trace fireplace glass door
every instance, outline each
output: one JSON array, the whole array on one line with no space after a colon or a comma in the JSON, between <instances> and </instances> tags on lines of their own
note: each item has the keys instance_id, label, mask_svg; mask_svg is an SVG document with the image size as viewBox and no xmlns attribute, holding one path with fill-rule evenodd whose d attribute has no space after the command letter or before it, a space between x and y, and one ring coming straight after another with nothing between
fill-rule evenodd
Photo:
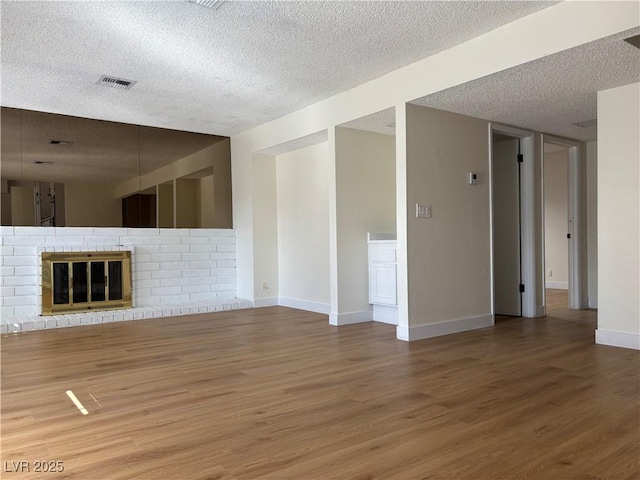
<instances>
[{"instance_id":1,"label":"fireplace glass door","mask_svg":"<svg viewBox=\"0 0 640 480\"><path fill-rule=\"evenodd\" d=\"M125 308L131 307L131 289L130 252L75 252L71 253L42 253L43 272L42 297L43 315L58 313Z\"/></svg>"}]
</instances>

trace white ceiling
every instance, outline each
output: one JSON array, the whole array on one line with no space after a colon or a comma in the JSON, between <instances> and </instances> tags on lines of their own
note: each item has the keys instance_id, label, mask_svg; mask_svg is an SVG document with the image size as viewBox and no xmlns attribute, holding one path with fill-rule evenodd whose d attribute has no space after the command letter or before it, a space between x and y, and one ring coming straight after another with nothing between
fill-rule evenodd
<instances>
[{"instance_id":1,"label":"white ceiling","mask_svg":"<svg viewBox=\"0 0 640 480\"><path fill-rule=\"evenodd\" d=\"M1 38L1 105L11 107L218 135L231 135L286 114L465 41L555 3L535 1L443 2L340 1L226 2L217 11L184 1L122 2L105 1L57 2L44 1L26 2L2 1ZM102 74L138 81L130 91L111 89L94 84Z\"/></svg>"},{"instance_id":2,"label":"white ceiling","mask_svg":"<svg viewBox=\"0 0 640 480\"><path fill-rule=\"evenodd\" d=\"M622 40L640 33L640 27L628 31L552 55L418 99L412 103L463 114L583 141L596 140L597 128L584 128L573 125L573 123L597 119L597 92L603 90L640 81L640 50ZM629 108L640 108L636 105Z\"/></svg>"}]
</instances>

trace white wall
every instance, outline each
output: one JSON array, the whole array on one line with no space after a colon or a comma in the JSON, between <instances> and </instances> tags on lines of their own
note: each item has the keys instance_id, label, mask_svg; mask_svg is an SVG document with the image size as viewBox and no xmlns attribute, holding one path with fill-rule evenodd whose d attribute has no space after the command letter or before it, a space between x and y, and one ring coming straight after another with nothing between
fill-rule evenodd
<instances>
[{"instance_id":1,"label":"white wall","mask_svg":"<svg viewBox=\"0 0 640 480\"><path fill-rule=\"evenodd\" d=\"M545 275L547 288L568 289L568 246L567 242L568 222L568 149L562 151L544 154L544 186L545 232ZM553 273L550 277L549 272Z\"/></svg>"},{"instance_id":2,"label":"white wall","mask_svg":"<svg viewBox=\"0 0 640 480\"><path fill-rule=\"evenodd\" d=\"M321 312L328 313L330 302L329 277L329 195L327 142L279 155L276 160L277 214L279 303Z\"/></svg>"},{"instance_id":3,"label":"white wall","mask_svg":"<svg viewBox=\"0 0 640 480\"><path fill-rule=\"evenodd\" d=\"M598 327L596 334L596 343L640 349L640 107L640 82L626 86L598 92L598 143L597 147L598 195Z\"/></svg>"},{"instance_id":4,"label":"white wall","mask_svg":"<svg viewBox=\"0 0 640 480\"><path fill-rule=\"evenodd\" d=\"M325 130L332 132L335 126L391 107L397 107L405 102L567 49L635 27L640 23L637 2L562 2L537 13L510 23L474 39L287 115L236 135L231 139L234 225L238 233L238 247L239 295L253 300L258 292L254 287L260 284L255 280L265 275L257 266L265 263L262 258L271 256L269 247L263 250L263 240L254 230L254 198L253 154L261 150ZM527 42L513 42L519 38L526 38Z\"/></svg>"},{"instance_id":5,"label":"white wall","mask_svg":"<svg viewBox=\"0 0 640 480\"><path fill-rule=\"evenodd\" d=\"M253 278L254 284L252 288L256 306L277 305L279 293L278 287L279 283L278 272L278 238L276 160L275 156L263 154L254 154L251 173L254 187L252 199L254 216L252 228L255 233L255 244L253 250L260 252L255 257L254 270L259 273ZM252 255L250 261L254 260Z\"/></svg>"},{"instance_id":6,"label":"white wall","mask_svg":"<svg viewBox=\"0 0 640 480\"><path fill-rule=\"evenodd\" d=\"M587 246L588 268L588 304L590 308L597 308L598 304L598 291L597 287L598 279L598 252L597 237L598 233L597 214L598 209L597 188L597 142L593 141L586 144L587 172Z\"/></svg>"},{"instance_id":7,"label":"white wall","mask_svg":"<svg viewBox=\"0 0 640 480\"><path fill-rule=\"evenodd\" d=\"M335 131L335 229L336 255L334 259L337 276L337 301L331 305L331 322L335 324L352 323L356 321L366 321L372 319L368 298L368 259L367 232L396 232L395 136L386 135L338 127Z\"/></svg>"},{"instance_id":8,"label":"white wall","mask_svg":"<svg viewBox=\"0 0 640 480\"><path fill-rule=\"evenodd\" d=\"M76 184L65 184L64 196L65 198L65 221L67 226L74 227L83 227L87 226L104 227L118 227L122 226L122 206L121 199L116 198L114 188L109 186Z\"/></svg>"},{"instance_id":9,"label":"white wall","mask_svg":"<svg viewBox=\"0 0 640 480\"><path fill-rule=\"evenodd\" d=\"M407 217L408 327L398 326L398 337L408 339L422 338L490 325L494 322L491 313L491 276L488 123L480 119L408 104L406 109ZM415 203L432 204L432 219L418 219L415 215ZM467 171L479 172L480 179L477 185L468 185Z\"/></svg>"}]
</instances>

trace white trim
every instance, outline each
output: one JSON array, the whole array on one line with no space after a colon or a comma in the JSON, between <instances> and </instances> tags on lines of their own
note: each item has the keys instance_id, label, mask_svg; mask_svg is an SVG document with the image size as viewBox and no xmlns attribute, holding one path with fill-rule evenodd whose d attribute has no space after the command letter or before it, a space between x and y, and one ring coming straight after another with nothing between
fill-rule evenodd
<instances>
[{"instance_id":1,"label":"white trim","mask_svg":"<svg viewBox=\"0 0 640 480\"><path fill-rule=\"evenodd\" d=\"M598 301L597 297L589 297L588 300L588 308L593 309L598 309Z\"/></svg>"},{"instance_id":2,"label":"white trim","mask_svg":"<svg viewBox=\"0 0 640 480\"><path fill-rule=\"evenodd\" d=\"M279 305L278 301L278 297L264 297L262 298L255 298L253 304L254 304L254 308L266 307L271 306L275 306Z\"/></svg>"},{"instance_id":3,"label":"white trim","mask_svg":"<svg viewBox=\"0 0 640 480\"><path fill-rule=\"evenodd\" d=\"M328 315L331 309L329 304L297 299L285 297L278 297L278 305L286 307L298 309Z\"/></svg>"},{"instance_id":4,"label":"white trim","mask_svg":"<svg viewBox=\"0 0 640 480\"><path fill-rule=\"evenodd\" d=\"M373 313L372 317L373 321L394 325L398 325L398 308L394 306L373 305Z\"/></svg>"},{"instance_id":5,"label":"white trim","mask_svg":"<svg viewBox=\"0 0 640 480\"><path fill-rule=\"evenodd\" d=\"M582 225L582 214L583 206L581 202L582 190L581 175L584 167L581 163L581 146L580 142L564 138L542 134L542 150L544 151L544 143L551 143L568 147L568 169L568 233L572 235L568 242L569 268L568 294L569 298L569 309L580 309L588 307L588 301L586 291L586 284L583 280L583 272L587 271L583 260L584 240ZM543 263L543 272L546 268ZM544 188L543 190L543 203L544 201ZM544 164L544 153L543 154L543 166Z\"/></svg>"},{"instance_id":6,"label":"white trim","mask_svg":"<svg viewBox=\"0 0 640 480\"><path fill-rule=\"evenodd\" d=\"M545 284L545 288L551 289L555 289L568 290L569 286L568 282L564 282L546 281Z\"/></svg>"},{"instance_id":7,"label":"white trim","mask_svg":"<svg viewBox=\"0 0 640 480\"><path fill-rule=\"evenodd\" d=\"M537 308L536 313L536 317L542 317L546 316L546 309L545 305L538 305Z\"/></svg>"},{"instance_id":8,"label":"white trim","mask_svg":"<svg viewBox=\"0 0 640 480\"><path fill-rule=\"evenodd\" d=\"M366 310L364 311L360 311L345 313L329 313L329 322L331 325L338 326L346 325L369 322L372 321L372 310Z\"/></svg>"},{"instance_id":9,"label":"white trim","mask_svg":"<svg viewBox=\"0 0 640 480\"><path fill-rule=\"evenodd\" d=\"M396 330L398 340L411 341L452 334L477 329L494 326L494 315L490 314L477 316L450 320L442 322L407 327L403 326L398 326Z\"/></svg>"},{"instance_id":10,"label":"white trim","mask_svg":"<svg viewBox=\"0 0 640 480\"><path fill-rule=\"evenodd\" d=\"M536 231L535 224L535 141L534 132L504 125L489 123L489 157L490 179L490 232L491 238L490 242L491 254L491 286L492 312L495 312L495 294L493 290L494 280L494 261L493 257L494 241L493 227L494 223L493 194L493 167L492 132L498 132L519 138L523 160L521 171L521 209L520 213L521 223L521 274L522 282L525 286L525 291L522 295L522 307L521 316L529 318L537 317L536 293L539 287L536 283L535 238Z\"/></svg>"},{"instance_id":11,"label":"white trim","mask_svg":"<svg viewBox=\"0 0 640 480\"><path fill-rule=\"evenodd\" d=\"M640 335L638 334L614 331L599 329L595 330L595 343L597 344L623 348L627 348L636 350L640 350Z\"/></svg>"}]
</instances>

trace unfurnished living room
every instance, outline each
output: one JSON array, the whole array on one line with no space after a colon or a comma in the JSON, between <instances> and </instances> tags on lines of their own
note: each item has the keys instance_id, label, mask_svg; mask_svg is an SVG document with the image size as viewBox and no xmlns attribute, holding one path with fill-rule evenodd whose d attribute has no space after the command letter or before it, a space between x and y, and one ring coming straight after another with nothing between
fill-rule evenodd
<instances>
[{"instance_id":1,"label":"unfurnished living room","mask_svg":"<svg viewBox=\"0 0 640 480\"><path fill-rule=\"evenodd\" d=\"M637 480L640 476L640 2L636 1L39 1L0 1L0 186L1 477L8 479L275 479Z\"/></svg>"}]
</instances>

